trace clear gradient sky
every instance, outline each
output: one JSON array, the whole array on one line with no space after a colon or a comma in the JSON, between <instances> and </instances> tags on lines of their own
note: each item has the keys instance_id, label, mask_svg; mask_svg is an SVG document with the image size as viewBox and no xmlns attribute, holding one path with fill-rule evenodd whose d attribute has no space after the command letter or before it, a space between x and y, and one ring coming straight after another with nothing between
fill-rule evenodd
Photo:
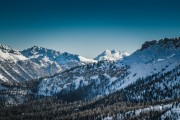
<instances>
[{"instance_id":1,"label":"clear gradient sky","mask_svg":"<svg viewBox=\"0 0 180 120\"><path fill-rule=\"evenodd\" d=\"M8 45L16 49L22 50L29 47L36 45L62 51L62 52L66 51L71 53L75 53L89 58L93 58L106 49L113 49L125 51L132 53L141 46L144 41L165 38L163 37L180 37L180 0L0 0L0 43Z\"/></svg>"}]
</instances>

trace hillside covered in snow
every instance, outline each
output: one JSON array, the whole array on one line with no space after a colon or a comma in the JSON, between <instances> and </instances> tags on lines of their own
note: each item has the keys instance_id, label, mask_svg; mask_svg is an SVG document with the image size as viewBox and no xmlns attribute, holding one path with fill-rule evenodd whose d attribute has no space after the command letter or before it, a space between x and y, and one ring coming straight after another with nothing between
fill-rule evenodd
<instances>
[{"instance_id":1,"label":"hillside covered in snow","mask_svg":"<svg viewBox=\"0 0 180 120\"><path fill-rule=\"evenodd\" d=\"M38 78L46 76L50 76L70 68L96 62L95 60L88 59L78 55L72 54L66 52L62 53L61 52L49 49L36 46L34 46L31 48L21 51L16 50L8 46L4 45L0 45L0 82L21 82Z\"/></svg>"},{"instance_id":2,"label":"hillside covered in snow","mask_svg":"<svg viewBox=\"0 0 180 120\"><path fill-rule=\"evenodd\" d=\"M49 73L47 68L39 66L39 65L31 61L20 53L18 50L15 50L8 46L2 45L0 45L0 81L3 82L21 82L25 80L29 80L40 77L47 75L47 73ZM58 68L54 68L54 70L58 70Z\"/></svg>"},{"instance_id":3,"label":"hillside covered in snow","mask_svg":"<svg viewBox=\"0 0 180 120\"><path fill-rule=\"evenodd\" d=\"M151 78L150 81L151 83L154 79L158 79L160 83L158 84L160 88L164 85L164 86L177 86L179 78L179 74L180 56L180 41L177 37L176 39L165 39L157 41L153 41L145 42L140 49L133 53L132 55L128 56L121 60L113 62L109 61L99 61L98 63L90 64L86 66L77 67L64 72L52 77L47 78L41 81L38 87L38 95L46 95L50 96L58 93L63 95L68 92L79 93L79 91L85 91L84 94L80 94L81 97L85 96L91 98L95 97L109 94L119 90L124 89L136 82L142 79L146 79ZM164 82L167 78L171 82L166 85ZM167 77L166 79L161 81L159 79L162 77ZM173 73L176 69L177 73ZM171 77L168 75L172 74ZM180 94L177 92L178 96ZM159 89L158 87L157 85L157 89Z\"/></svg>"}]
</instances>

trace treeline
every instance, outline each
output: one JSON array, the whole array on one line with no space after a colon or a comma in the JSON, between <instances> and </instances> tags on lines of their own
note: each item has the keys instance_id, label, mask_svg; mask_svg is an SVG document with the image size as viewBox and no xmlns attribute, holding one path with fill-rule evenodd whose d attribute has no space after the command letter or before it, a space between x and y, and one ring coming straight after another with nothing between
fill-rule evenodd
<instances>
[{"instance_id":1,"label":"treeline","mask_svg":"<svg viewBox=\"0 0 180 120\"><path fill-rule=\"evenodd\" d=\"M128 102L122 102L118 101L115 103L113 103L114 99L112 98L107 97L86 101L66 102L62 101L56 97L48 97L42 99L36 100L23 104L17 106L13 106L9 107L5 106L0 108L0 119L3 120L17 120L21 119L26 120L86 120L101 120L109 116L114 120L140 120L144 119L149 120L158 120L165 112L169 110L170 109L154 110L153 110L141 113L136 115L136 110L154 106L157 105L169 104L176 103L180 103L180 99L178 99L154 102L144 102L140 103Z\"/></svg>"}]
</instances>

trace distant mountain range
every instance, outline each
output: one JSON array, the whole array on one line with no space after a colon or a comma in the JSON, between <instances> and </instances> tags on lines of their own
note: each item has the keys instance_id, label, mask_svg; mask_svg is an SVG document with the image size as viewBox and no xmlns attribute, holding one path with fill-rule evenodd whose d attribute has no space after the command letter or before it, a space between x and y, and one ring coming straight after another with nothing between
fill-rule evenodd
<instances>
[{"instance_id":1,"label":"distant mountain range","mask_svg":"<svg viewBox=\"0 0 180 120\"><path fill-rule=\"evenodd\" d=\"M116 61L123 58L127 56L129 56L129 54L127 52L123 51L123 52L115 50L111 50L111 51L107 49L108 50L106 50L95 58L93 59L99 61L105 60L112 61Z\"/></svg>"},{"instance_id":2,"label":"distant mountain range","mask_svg":"<svg viewBox=\"0 0 180 120\"><path fill-rule=\"evenodd\" d=\"M86 64L96 62L95 60L88 59L78 55L72 54L66 52L62 53L58 51L53 50L40 47L34 46L31 48L21 51L16 50L11 48L11 47L4 45L0 45L0 81L11 82L16 82L38 78L40 77L53 75L64 70L77 66Z\"/></svg>"},{"instance_id":3,"label":"distant mountain range","mask_svg":"<svg viewBox=\"0 0 180 120\"><path fill-rule=\"evenodd\" d=\"M94 60L88 59L79 55L73 54L67 52L61 53L61 52L50 49L45 48L36 46L32 46L34 47L21 51L21 52L24 56L36 63L40 65L44 66L48 65L52 63L55 63L61 66L63 70L64 69L68 69L76 66L83 65L90 63L97 62Z\"/></svg>"},{"instance_id":4,"label":"distant mountain range","mask_svg":"<svg viewBox=\"0 0 180 120\"><path fill-rule=\"evenodd\" d=\"M96 60L88 59L79 55L73 54L66 52L62 52L54 50L36 46L34 46L25 50L21 51L16 50L8 46L4 45L0 45L0 60L1 64L0 71L0 81L12 82L16 82L20 81L29 80L37 78L46 76L50 76L70 68L77 66L85 65L91 63L95 63L98 61ZM123 57L123 55L118 57L116 53L112 53L112 55L111 56L109 52L107 56L100 56L104 58L98 60L117 60Z\"/></svg>"}]
</instances>

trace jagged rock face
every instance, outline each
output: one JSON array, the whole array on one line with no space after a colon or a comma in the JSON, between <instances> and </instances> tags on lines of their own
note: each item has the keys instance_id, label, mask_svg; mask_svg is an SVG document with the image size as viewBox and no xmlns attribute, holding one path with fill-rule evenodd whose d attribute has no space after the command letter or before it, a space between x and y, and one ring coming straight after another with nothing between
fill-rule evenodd
<instances>
[{"instance_id":1,"label":"jagged rock face","mask_svg":"<svg viewBox=\"0 0 180 120\"><path fill-rule=\"evenodd\" d=\"M104 52L99 55L95 58L94 59L98 61L106 60L111 61L116 61L123 58L127 56L129 56L129 54L127 52L123 51L123 52L115 50L110 50L112 51L108 50L105 50Z\"/></svg>"},{"instance_id":2,"label":"jagged rock face","mask_svg":"<svg viewBox=\"0 0 180 120\"><path fill-rule=\"evenodd\" d=\"M171 48L169 49L175 48L179 48L180 46L180 37L178 38L170 39L166 38L159 41L158 43L161 44L162 47L167 48Z\"/></svg>"},{"instance_id":3,"label":"jagged rock face","mask_svg":"<svg viewBox=\"0 0 180 120\"><path fill-rule=\"evenodd\" d=\"M143 51L145 49L146 49L151 46L157 43L157 41L155 40L151 41L146 41L142 46L140 50Z\"/></svg>"},{"instance_id":4,"label":"jagged rock face","mask_svg":"<svg viewBox=\"0 0 180 120\"><path fill-rule=\"evenodd\" d=\"M142 46L140 50L142 51L150 47L156 45L160 45L158 46L162 47L166 49L170 49L169 48L171 49L180 47L180 38L173 38L171 39L166 38L162 39L158 41L154 40L150 41L146 41Z\"/></svg>"}]
</instances>

